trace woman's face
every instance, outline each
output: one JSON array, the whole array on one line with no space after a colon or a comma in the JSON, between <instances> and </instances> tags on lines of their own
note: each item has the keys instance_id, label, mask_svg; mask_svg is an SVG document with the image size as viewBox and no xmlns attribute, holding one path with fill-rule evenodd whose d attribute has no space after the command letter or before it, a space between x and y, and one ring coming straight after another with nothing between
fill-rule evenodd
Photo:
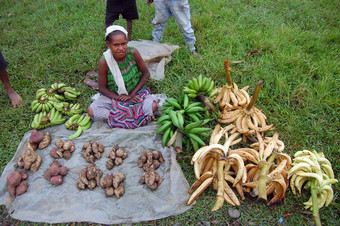
<instances>
[{"instance_id":1,"label":"woman's face","mask_svg":"<svg viewBox=\"0 0 340 226\"><path fill-rule=\"evenodd\" d=\"M120 62L124 61L126 55L127 45L127 40L125 35L123 34L118 34L120 33L113 35L110 38L112 39L109 41L107 41L107 45L109 49L110 48L114 57L117 62Z\"/></svg>"}]
</instances>

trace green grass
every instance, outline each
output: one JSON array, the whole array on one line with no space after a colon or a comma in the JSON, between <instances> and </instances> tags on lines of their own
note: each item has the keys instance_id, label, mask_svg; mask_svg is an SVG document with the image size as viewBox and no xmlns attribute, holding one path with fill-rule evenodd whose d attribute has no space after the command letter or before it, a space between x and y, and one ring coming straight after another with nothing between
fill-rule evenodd
<instances>
[{"instance_id":1,"label":"green grass","mask_svg":"<svg viewBox=\"0 0 340 226\"><path fill-rule=\"evenodd\" d=\"M254 90L255 84L260 78L265 81L256 105L266 114L269 122L274 124L280 132L280 139L285 142L287 152L293 155L296 151L304 149L313 149L324 152L327 158L331 160L337 178L339 179L339 119L340 89L339 62L340 43L339 15L340 2L328 0L313 1L301 0L270 1L266 0L240 1L216 0L212 1L192 0L190 4L191 8L191 21L196 34L198 51L203 55L202 59L197 59L186 51L182 34L172 17L167 23L163 41L184 47L174 52L172 60L166 67L166 78L161 81L152 81L148 83L154 93L164 93L175 98L181 89L173 89L172 83L183 87L189 79L200 74L213 77L219 86L226 83L223 64L225 58L242 63L232 64L232 79L241 87L250 84L250 94ZM87 71L97 69L98 60L106 46L104 42L104 28L105 0L89 0L52 0L20 1L0 0L0 48L9 65L8 69L12 86L24 97L23 106L18 109L12 109L3 86L0 90L1 117L0 126L1 130L0 155L1 172L13 156L24 133L30 130L30 124L33 114L30 110L30 103L37 89L61 81L75 87L83 92L80 101L87 106L94 92L87 88L82 82ZM269 208L251 199L245 199L237 209L243 214L239 220L242 225L274 225L283 214L290 214L285 220L287 225L308 225L313 217L301 213L304 209L302 203L308 196L296 197L288 190L285 204ZM216 192L210 188L201 195L192 209L183 214L155 221L159 225L170 225L174 223L195 224L202 220L214 222L220 224L230 220L227 213L228 205L224 204L223 209L213 213L209 211L214 204ZM140 19L134 22L132 39L151 39L152 21L154 14L153 6L147 6L144 0L138 0ZM321 218L324 225L339 225L339 184L335 184L335 199L330 206L321 208ZM178 156L178 160L189 183L194 183L193 167L189 164L193 153L183 153ZM256 55L248 55L251 50L261 53ZM117 23L126 26L125 21L121 18ZM6 215L3 207L1 207L1 217ZM19 225L32 225L21 221ZM6 219L13 223L15 219ZM139 224L151 224L149 221Z\"/></svg>"}]
</instances>

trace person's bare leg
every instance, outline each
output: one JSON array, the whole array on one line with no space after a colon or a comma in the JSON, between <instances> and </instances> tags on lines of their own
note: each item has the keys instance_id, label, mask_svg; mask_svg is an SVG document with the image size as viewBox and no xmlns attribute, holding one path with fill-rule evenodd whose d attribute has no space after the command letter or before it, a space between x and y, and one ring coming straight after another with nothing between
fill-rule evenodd
<instances>
[{"instance_id":1,"label":"person's bare leg","mask_svg":"<svg viewBox=\"0 0 340 226\"><path fill-rule=\"evenodd\" d=\"M22 104L23 101L20 95L18 95L14 89L12 87L9 80L7 71L6 69L1 71L0 72L0 78L5 87L6 91L8 96L11 101L13 108L18 107Z\"/></svg>"},{"instance_id":2,"label":"person's bare leg","mask_svg":"<svg viewBox=\"0 0 340 226\"><path fill-rule=\"evenodd\" d=\"M88 107L87 110L87 114L91 117L93 118L94 116L92 108Z\"/></svg>"},{"instance_id":3,"label":"person's bare leg","mask_svg":"<svg viewBox=\"0 0 340 226\"><path fill-rule=\"evenodd\" d=\"M127 22L127 27L128 37L128 41L131 41L132 25L133 24L132 20L126 20Z\"/></svg>"}]
</instances>

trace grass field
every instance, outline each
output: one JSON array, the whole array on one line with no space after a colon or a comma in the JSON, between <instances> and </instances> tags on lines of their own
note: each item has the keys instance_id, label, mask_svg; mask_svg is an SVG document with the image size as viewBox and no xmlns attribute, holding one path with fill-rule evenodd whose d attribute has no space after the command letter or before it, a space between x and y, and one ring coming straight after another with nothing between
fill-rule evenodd
<instances>
[{"instance_id":1,"label":"grass field","mask_svg":"<svg viewBox=\"0 0 340 226\"><path fill-rule=\"evenodd\" d=\"M187 52L181 32L173 18L168 21L164 35L163 41L179 45L183 48L174 52L172 60L166 67L166 76L164 80L147 82L153 93L164 93L175 98L188 80L200 74L212 77L219 86L226 83L223 64L225 58L239 62L231 65L232 80L242 87L249 85L251 94L258 80L263 79L264 83L256 106L261 109L280 132L280 138L286 145L286 151L292 156L297 150L312 149L323 152L332 163L336 177L339 181L340 162L339 151L340 61L339 57L340 49L340 2L328 0L313 1L309 0L282 0L278 1L260 0L227 1L223 0L190 0L191 19L197 40L196 45L203 58L199 59ZM83 84L86 71L97 69L98 60L106 47L104 40L104 21L106 0L48 0L22 1L0 0L0 49L9 64L8 71L12 85L24 99L23 105L17 109L12 109L2 85L0 90L1 118L0 162L1 172L12 157L25 132L29 131L33 114L30 109L30 103L33 99L36 90L56 82L64 82L79 89L83 94L79 99L86 107L91 103L90 97L95 93ZM312 216L304 212L303 202L308 198L307 192L300 197L296 197L288 190L285 204L269 208L251 199L245 199L237 209L242 213L238 223L245 225L273 225L284 215L289 216L283 220L288 225L308 225L312 220ZM171 225L175 223L196 224L203 220L219 225L230 223L227 203L221 210L212 213L210 210L214 203L216 193L211 187L201 195L192 209L180 215L141 224ZM137 0L140 19L134 22L132 40L152 39L151 33L153 29L151 22L154 15L153 6L147 6L146 1ZM339 183L334 186L334 201L330 206L320 209L321 219L324 225L340 225ZM189 183L194 181L193 168L190 164L193 152L178 154L178 160ZM1 207L0 219L6 216L4 208ZM121 17L117 24L125 26L125 22ZM27 222L18 222L19 225L33 225ZM5 218L8 222L17 223L14 219ZM175 90L172 84L178 84Z\"/></svg>"}]
</instances>

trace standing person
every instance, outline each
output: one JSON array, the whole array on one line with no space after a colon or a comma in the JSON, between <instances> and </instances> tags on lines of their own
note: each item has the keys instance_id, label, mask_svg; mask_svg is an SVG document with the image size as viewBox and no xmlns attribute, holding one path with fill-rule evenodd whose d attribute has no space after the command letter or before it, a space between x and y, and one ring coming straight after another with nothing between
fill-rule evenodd
<instances>
[{"instance_id":1,"label":"standing person","mask_svg":"<svg viewBox=\"0 0 340 226\"><path fill-rule=\"evenodd\" d=\"M127 36L128 41L131 41L131 38L133 21L139 18L137 9L136 0L107 0L106 12L105 21L106 28L113 24L113 22L119 19L119 15L122 14L123 18L127 21L127 26L128 38Z\"/></svg>"},{"instance_id":2,"label":"standing person","mask_svg":"<svg viewBox=\"0 0 340 226\"><path fill-rule=\"evenodd\" d=\"M108 121L112 107L112 103L122 103L131 104L141 102L141 97L150 93L145 89L143 88L150 76L150 73L137 49L127 46L127 31L122 26L112 25L107 28L105 34L106 42L108 49L103 54L99 61L99 66L98 85L99 91L102 95L90 105L87 111L90 116L95 120ZM142 103L140 105L142 108Z\"/></svg>"},{"instance_id":3,"label":"standing person","mask_svg":"<svg viewBox=\"0 0 340 226\"><path fill-rule=\"evenodd\" d=\"M190 8L188 0L147 0L148 6L154 2L155 16L152 22L154 29L152 33L153 40L161 43L165 25L171 15L173 15L178 25L182 31L186 45L189 51L199 58L202 56L196 51L195 45L196 39L194 34L194 30L192 28L190 20Z\"/></svg>"},{"instance_id":4,"label":"standing person","mask_svg":"<svg viewBox=\"0 0 340 226\"><path fill-rule=\"evenodd\" d=\"M7 71L7 67L8 63L5 60L0 50L0 78L5 87L7 94L11 102L13 108L18 107L21 105L23 101L20 95L18 95L14 89L12 87L10 83Z\"/></svg>"}]
</instances>

